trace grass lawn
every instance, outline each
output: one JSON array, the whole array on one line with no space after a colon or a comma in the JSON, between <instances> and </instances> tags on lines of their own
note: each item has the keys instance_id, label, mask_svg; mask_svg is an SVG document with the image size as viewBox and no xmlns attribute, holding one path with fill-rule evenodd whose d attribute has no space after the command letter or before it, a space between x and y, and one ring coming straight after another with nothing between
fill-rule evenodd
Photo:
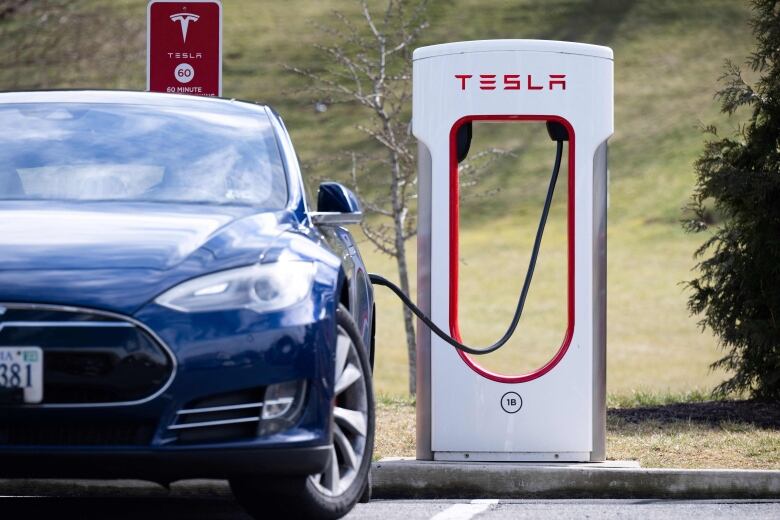
<instances>
[{"instance_id":1,"label":"grass lawn","mask_svg":"<svg viewBox=\"0 0 780 520\"><path fill-rule=\"evenodd\" d=\"M705 394L699 393L657 395L644 393L610 398L607 422L607 455L609 460L637 460L644 467L780 469L780 405L756 405L749 403L712 403L702 400ZM415 419L414 404L411 400L382 396L377 401L377 437L374 459L390 456L415 457Z\"/></svg>"},{"instance_id":2,"label":"grass lawn","mask_svg":"<svg viewBox=\"0 0 780 520\"><path fill-rule=\"evenodd\" d=\"M538 3L528 2L528 9L512 14L502 9L507 25L489 36L545 36L607 44L615 50L615 134L610 141L610 196L608 238L608 392L621 395L635 391L675 392L713 387L727 375L707 368L721 355L714 337L698 328L696 317L689 316L686 306L688 294L681 283L694 277L692 254L705 237L686 235L680 227L684 207L694 186L693 164L702 147L701 123L716 123L727 129L735 125L718 114L713 95L724 58L742 62L751 46L747 6L740 2L592 2L593 13L579 11L586 2L552 2L552 13L542 13ZM515 156L504 159L468 191L461 210L461 329L467 342L480 346L494 342L507 327L518 295L553 156L552 142L536 142L522 133L497 133L490 144L515 152ZM479 360L486 366L519 373L542 365L560 345L563 329L565 242L563 183L559 186L531 291L518 332L506 348ZM400 303L383 288L378 288L377 389L389 395L404 395L407 385ZM364 243L362 249L369 270L387 275L395 273L394 262ZM449 39L478 35L482 16L473 9L474 3L463 1L461 15L474 17ZM568 25L556 28L551 20L577 12L584 18L578 28ZM513 18L517 32L507 31Z\"/></svg>"},{"instance_id":3,"label":"grass lawn","mask_svg":"<svg viewBox=\"0 0 780 520\"><path fill-rule=\"evenodd\" d=\"M677 397L660 404L658 396L673 395L696 401L690 390L711 388L727 375L707 368L720 355L713 336L701 332L686 310L686 292L680 282L694 277L692 254L705 237L685 235L678 225L695 180L692 165L703 146L702 124L717 123L724 134L739 123L721 116L712 98L725 58L741 64L752 48L748 4L739 0L490 0L432 1L430 24L421 44L484 38L543 38L610 45L615 51L615 134L610 141L610 183L608 283L608 390L611 396L608 455L614 458L635 458L647 466L780 467L780 438L775 428L747 420L686 421L684 417L638 420L617 410L675 405ZM300 77L285 71L285 65L317 69L328 66L311 46L324 38L315 25L330 23L334 8L355 16L360 6L351 0L266 2L232 0L224 3L224 96L269 102L284 115L311 184L322 178L348 181L348 165L338 153L348 149L366 152L369 140L356 128L366 117L355 105L333 105L324 113L317 113ZM490 144L517 152L482 177L463 202L461 236L461 319L465 340L478 344L492 343L506 328L520 286L552 156L549 142L538 143L512 132L499 135ZM143 89L145 82L145 0L81 0L61 3L70 11L53 24L24 13L0 22L0 89L93 87ZM559 345L562 328L561 304L565 290L561 276L565 255L562 213L566 202L557 197L541 253L540 265L516 339L505 349L480 362L518 372L541 365ZM407 373L400 304L386 289L377 289L378 326L375 388L385 397L379 400L378 456L414 454L414 408L406 398ZM393 277L395 264L363 242L361 247L369 270ZM376 178L386 177L388 172L374 171ZM408 253L414 265L414 244Z\"/></svg>"},{"instance_id":4,"label":"grass lawn","mask_svg":"<svg viewBox=\"0 0 780 520\"><path fill-rule=\"evenodd\" d=\"M712 335L701 331L686 309L687 292L681 283L694 277L692 254L704 237L683 234L679 222L694 182L692 165L703 145L700 124L715 122L728 129L736 123L722 119L712 98L724 58L742 62L751 45L746 6L739 2L641 2L589 3L594 9L580 25L589 37L562 38L608 44L615 50L615 134L610 141L610 197L608 239L608 379L609 402L607 452L610 459L633 459L648 467L780 468L780 431L777 423L767 424L744 418L724 417L697 403L707 420L692 420L695 411L685 410L669 418L661 412L683 401L702 402L710 389L728 375L708 368L721 354ZM461 328L469 344L491 344L507 327L520 288L552 157L550 142L540 143L520 135L500 134L493 143L517 154L504 160L471 191L472 196L461 205L460 304ZM483 365L517 373L542 365L559 346L565 319L561 312L566 290L562 278L566 258L563 189L558 190L540 256L540 262L518 333L505 349L479 360ZM393 295L380 287L377 291L378 318L376 387L385 396L378 400L377 456L414 456L414 406L404 396L407 380L400 306ZM362 248L369 270L385 274L394 273L394 263L364 244ZM582 2L555 2L553 12L560 14L586 4ZM531 9L515 16L527 22L539 13ZM539 32L556 31L542 15ZM464 31L478 34L479 14ZM642 412L640 419L623 410ZM577 32L570 26L561 31Z\"/></svg>"},{"instance_id":5,"label":"grass lawn","mask_svg":"<svg viewBox=\"0 0 780 520\"><path fill-rule=\"evenodd\" d=\"M713 387L725 374L709 372L707 366L719 356L714 338L700 332L685 308L686 294L680 282L692 277L692 253L705 237L685 236L678 223L693 186L692 166L704 140L698 126L715 122L728 129L737 124L720 116L712 97L724 58L743 63L752 45L747 1L729 0L676 1L672 0L455 0L431 3L430 24L420 44L483 38L546 38L610 45L615 51L615 134L610 141L610 184L608 286L608 390L615 394L636 390L673 391ZM350 0L263 2L232 0L224 6L224 96L268 101L284 115L311 182L324 177L347 181L347 164L335 154L346 149L366 150L368 140L356 129L366 115L354 105L333 105L325 114L316 113L301 78L285 71L285 64L314 69L328 66L311 46L326 37L316 26L331 23L333 9L356 17L360 5ZM552 157L551 142L536 143L512 132L494 137L488 144L515 151L517 155L497 165L469 190L462 211L461 292L462 330L467 341L483 345L496 339L505 328L517 296ZM57 24L43 23L25 10L0 22L0 89L93 87L143 89L145 74L144 30L146 3L136 0L81 0L67 3L67 12ZM562 215L565 200L557 200L542 250L539 267L517 338L505 349L481 361L488 366L509 366L515 373L541 365L559 345L562 328L561 303L565 291L560 275L565 257ZM398 301L384 289L378 289L377 390L392 396L406 394L406 351ZM395 265L365 243L361 247L370 270L393 277ZM107 45L107 31L121 36L122 46Z\"/></svg>"},{"instance_id":6,"label":"grass lawn","mask_svg":"<svg viewBox=\"0 0 780 520\"><path fill-rule=\"evenodd\" d=\"M724 373L710 371L708 365L720 355L713 337L701 331L685 309L686 296L679 282L691 277L691 252L699 240L672 226L623 222L609 228L608 291L608 390L612 393L627 393L635 390L682 391L694 388L711 388L723 379ZM465 339L472 344L485 345L500 337L510 320L526 267L525 258L511 259L512 246L534 231L532 225L515 224L508 218L497 223L495 232L488 233L480 229L467 229L462 235L462 249L469 265L463 268L461 310ZM564 249L546 248L546 239L519 331L505 348L479 360L488 367L510 366L519 371L542 365L559 345L563 329L559 305L553 305L563 297L553 269L544 260L564 257ZM376 368L377 389L385 394L402 395L406 390L406 350L402 340L401 309L396 297L384 288L376 288L378 310ZM370 270L381 273L391 273L394 265L385 257L368 253L366 261ZM467 277L474 265L492 275ZM552 222L546 234L552 237L563 232Z\"/></svg>"}]
</instances>

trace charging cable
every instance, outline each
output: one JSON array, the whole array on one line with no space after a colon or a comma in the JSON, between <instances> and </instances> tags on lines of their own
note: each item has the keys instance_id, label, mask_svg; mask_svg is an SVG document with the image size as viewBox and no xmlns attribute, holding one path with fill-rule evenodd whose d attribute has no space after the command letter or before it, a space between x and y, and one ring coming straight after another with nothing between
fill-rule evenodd
<instances>
[{"instance_id":1,"label":"charging cable","mask_svg":"<svg viewBox=\"0 0 780 520\"><path fill-rule=\"evenodd\" d=\"M556 156L542 212L538 226L528 268L513 318L509 327L502 337L495 343L487 347L481 348L474 348L461 343L442 330L425 315L397 285L378 274L369 274L369 278L372 284L386 287L396 294L403 303L435 334L458 350L474 355L485 355L500 349L513 335L519 323L530 287L536 265L547 220L560 168L564 141L568 139L566 129L559 123L548 122L548 131L556 143Z\"/></svg>"}]
</instances>

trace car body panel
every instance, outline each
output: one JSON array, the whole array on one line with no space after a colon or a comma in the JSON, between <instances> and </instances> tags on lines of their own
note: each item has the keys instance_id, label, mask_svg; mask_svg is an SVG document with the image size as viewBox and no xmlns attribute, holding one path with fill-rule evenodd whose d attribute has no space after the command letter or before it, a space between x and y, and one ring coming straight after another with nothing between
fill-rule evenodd
<instances>
[{"instance_id":1,"label":"car body panel","mask_svg":"<svg viewBox=\"0 0 780 520\"><path fill-rule=\"evenodd\" d=\"M253 208L178 204L140 203L5 201L0 204L0 301L21 301L29 303L51 303L88 307L130 314L169 288L185 280L208 273L260 262L267 248L296 223L288 212L254 213Z\"/></svg>"},{"instance_id":2,"label":"car body panel","mask_svg":"<svg viewBox=\"0 0 780 520\"><path fill-rule=\"evenodd\" d=\"M270 118L285 167L289 199L285 209L270 211L248 205L105 201L88 202L0 200L0 307L22 305L113 314L148 328L175 359L175 372L169 384L158 394L134 403L0 405L0 430L0 460L24 462L0 467L0 475L21 476L25 473L37 476L67 476L62 467L48 463L43 454L61 454L65 459L79 461L79 455L119 455L130 453L160 462L156 454L179 453L182 462L163 469L172 476L194 476L190 463L208 453L247 453L248 460L269 461L268 471L279 471L278 457L258 454L312 448L313 459L302 456L285 471L312 471L312 460L323 459L316 450L330 442L334 368L335 312L340 302L347 303L368 347L371 336L373 297L363 261L349 232L345 228L312 226L297 157L280 116L267 107L228 100L133 92L77 91L0 94L0 103L94 103L125 104L180 110L214 110L220 113L250 114ZM260 313L245 309L213 312L179 312L154 303L158 296L182 282L208 274L249 265L275 262L283 259L311 262L317 265L312 290L305 300L279 311ZM170 428L179 411L200 400L293 380L306 381L306 394L298 422L281 432L234 440L180 443ZM19 442L17 426L40 426L54 436L55 430L90 425L101 432L120 423L150 429L141 443ZM248 468L235 462L236 457L225 457L224 465L214 460L199 476L230 476L231 472L246 473Z\"/></svg>"}]
</instances>

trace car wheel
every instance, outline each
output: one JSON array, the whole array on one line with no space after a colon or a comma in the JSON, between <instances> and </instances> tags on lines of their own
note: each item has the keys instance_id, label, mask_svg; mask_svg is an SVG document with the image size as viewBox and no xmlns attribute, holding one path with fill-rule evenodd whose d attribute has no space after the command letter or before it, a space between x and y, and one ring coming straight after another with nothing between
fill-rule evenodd
<instances>
[{"instance_id":1,"label":"car wheel","mask_svg":"<svg viewBox=\"0 0 780 520\"><path fill-rule=\"evenodd\" d=\"M238 501L254 518L308 518L337 519L347 514L365 493L368 481L374 442L374 403L370 364L363 342L352 317L344 306L340 305L337 311L337 334L334 409L332 419L332 443L330 447L330 459L323 473L299 478L274 478L231 480L231 486Z\"/></svg>"}]
</instances>

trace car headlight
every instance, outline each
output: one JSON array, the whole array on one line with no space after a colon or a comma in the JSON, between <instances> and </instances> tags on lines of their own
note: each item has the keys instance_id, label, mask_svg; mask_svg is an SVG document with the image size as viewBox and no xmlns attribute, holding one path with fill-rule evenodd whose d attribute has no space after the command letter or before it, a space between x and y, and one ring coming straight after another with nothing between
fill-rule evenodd
<instances>
[{"instance_id":1,"label":"car headlight","mask_svg":"<svg viewBox=\"0 0 780 520\"><path fill-rule=\"evenodd\" d=\"M204 276L184 282L159 296L155 301L158 304L182 312L200 312L245 309L261 312L276 311L293 305L304 300L311 292L316 267L312 262L294 261L280 261L274 263L253 265L224 271Z\"/></svg>"}]
</instances>

